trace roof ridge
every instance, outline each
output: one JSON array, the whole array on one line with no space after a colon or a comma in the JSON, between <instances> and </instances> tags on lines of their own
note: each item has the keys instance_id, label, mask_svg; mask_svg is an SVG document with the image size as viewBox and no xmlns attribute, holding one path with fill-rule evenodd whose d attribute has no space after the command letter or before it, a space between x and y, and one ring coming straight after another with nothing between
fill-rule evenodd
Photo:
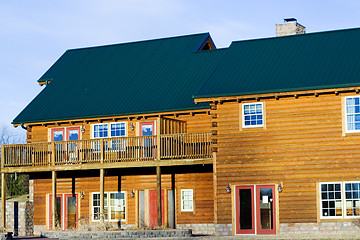
<instances>
[{"instance_id":1,"label":"roof ridge","mask_svg":"<svg viewBox=\"0 0 360 240\"><path fill-rule=\"evenodd\" d=\"M151 39L134 41L130 42L118 43L103 45L96 46L84 47L68 49L65 51L74 51L91 49L98 48L109 47L113 46L124 45L140 43L156 41L160 41L173 39L186 37L190 37L202 35L210 35L210 33L209 32L205 32L203 33L198 33L185 35L181 35L172 37L166 37Z\"/></svg>"},{"instance_id":2,"label":"roof ridge","mask_svg":"<svg viewBox=\"0 0 360 240\"><path fill-rule=\"evenodd\" d=\"M316 35L328 34L332 34L340 32L349 31L360 31L360 27L356 28L340 29L334 30L330 30L317 32L313 32L302 34L289 35L285 36L271 37L258 38L254 39L249 39L232 41L229 47L234 43L250 42L255 41L260 41L277 39L292 38L298 38Z\"/></svg>"}]
</instances>

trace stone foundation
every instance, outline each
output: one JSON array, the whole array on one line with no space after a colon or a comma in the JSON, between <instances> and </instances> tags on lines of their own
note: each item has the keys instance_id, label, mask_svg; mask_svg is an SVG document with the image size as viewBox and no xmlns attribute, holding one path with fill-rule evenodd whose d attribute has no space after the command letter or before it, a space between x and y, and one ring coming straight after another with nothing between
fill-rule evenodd
<instances>
[{"instance_id":1,"label":"stone foundation","mask_svg":"<svg viewBox=\"0 0 360 240\"><path fill-rule=\"evenodd\" d=\"M232 224L177 224L177 229L191 229L193 234L196 235L211 235L224 236L228 236L232 235Z\"/></svg>"},{"instance_id":2,"label":"stone foundation","mask_svg":"<svg viewBox=\"0 0 360 240\"><path fill-rule=\"evenodd\" d=\"M15 226L16 217L17 217L18 227L17 232L19 236L31 236L34 234L33 231L33 202L25 201L27 202L19 202L7 201L6 204L6 229L11 232L15 233L16 232L14 228ZM16 203L18 205L18 209L17 216L15 216L15 214L14 207ZM1 211L0 209L0 213L1 215Z\"/></svg>"},{"instance_id":3,"label":"stone foundation","mask_svg":"<svg viewBox=\"0 0 360 240\"><path fill-rule=\"evenodd\" d=\"M314 231L319 232L352 232L359 231L359 228L355 223L351 222L330 222L324 223L281 223L280 226L280 233L313 233Z\"/></svg>"},{"instance_id":4,"label":"stone foundation","mask_svg":"<svg viewBox=\"0 0 360 240\"><path fill-rule=\"evenodd\" d=\"M46 231L41 233L41 237L52 238L59 238L60 240L73 239L120 239L127 238L125 239L134 238L164 238L173 237L182 238L187 237L185 238L192 237L191 230L145 230L133 231L130 230L126 231L102 231L88 232L82 231L84 232L78 231Z\"/></svg>"}]
</instances>

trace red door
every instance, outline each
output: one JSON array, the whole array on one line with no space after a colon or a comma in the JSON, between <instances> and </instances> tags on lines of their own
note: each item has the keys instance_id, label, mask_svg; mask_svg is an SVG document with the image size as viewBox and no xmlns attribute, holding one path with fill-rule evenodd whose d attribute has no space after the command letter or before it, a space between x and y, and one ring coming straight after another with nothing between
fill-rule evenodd
<instances>
[{"instance_id":1,"label":"red door","mask_svg":"<svg viewBox=\"0 0 360 240\"><path fill-rule=\"evenodd\" d=\"M56 214L56 222L57 222L56 226L62 230L71 229L77 228L78 212L78 198L76 193L73 197L73 194L57 194L57 198L56 199L57 203ZM49 211L48 209L49 215L49 229L52 229L52 194L49 194Z\"/></svg>"},{"instance_id":2,"label":"red door","mask_svg":"<svg viewBox=\"0 0 360 240\"><path fill-rule=\"evenodd\" d=\"M236 186L235 189L235 194L236 214L236 234L255 234L255 230L254 197L254 185L249 185L251 186Z\"/></svg>"},{"instance_id":3,"label":"red door","mask_svg":"<svg viewBox=\"0 0 360 240\"><path fill-rule=\"evenodd\" d=\"M151 228L156 227L158 226L157 217L157 190L149 190L149 227ZM164 190L161 190L161 194L162 212L162 225L164 225Z\"/></svg>"},{"instance_id":4,"label":"red door","mask_svg":"<svg viewBox=\"0 0 360 240\"><path fill-rule=\"evenodd\" d=\"M257 208L256 206L257 222L257 234L276 234L276 226L275 203L275 185L256 185L256 196L257 202L256 201Z\"/></svg>"}]
</instances>

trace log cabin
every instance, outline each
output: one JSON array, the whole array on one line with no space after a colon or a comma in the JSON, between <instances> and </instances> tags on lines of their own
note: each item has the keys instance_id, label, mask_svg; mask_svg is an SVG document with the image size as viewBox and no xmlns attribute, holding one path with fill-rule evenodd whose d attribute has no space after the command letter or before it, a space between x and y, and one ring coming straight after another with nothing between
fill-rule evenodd
<instances>
[{"instance_id":1,"label":"log cabin","mask_svg":"<svg viewBox=\"0 0 360 240\"><path fill-rule=\"evenodd\" d=\"M228 48L217 49L208 33L104 46L67 50L37 82L45 88L11 123L15 126L21 126L27 130L27 144L4 145L1 152L2 194L5 195L5 175L11 173L30 174L32 193L30 197L34 204L34 232L50 229L77 229L84 223L95 225L109 223L120 228L165 226L171 228L192 228L194 233L225 235L250 234L276 234L290 232L335 231L356 231L355 221L360 218L360 152L359 148L360 134L360 28L313 33L305 33L305 28L294 19L286 19L284 24L277 24L277 37L232 42ZM6 225L6 216L2 207L2 225Z\"/></svg>"}]
</instances>

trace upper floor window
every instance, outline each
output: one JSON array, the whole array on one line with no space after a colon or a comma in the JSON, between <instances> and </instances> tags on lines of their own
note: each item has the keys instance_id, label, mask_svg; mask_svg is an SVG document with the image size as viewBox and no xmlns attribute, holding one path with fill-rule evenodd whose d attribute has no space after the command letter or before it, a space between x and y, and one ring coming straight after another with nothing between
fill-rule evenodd
<instances>
[{"instance_id":1,"label":"upper floor window","mask_svg":"<svg viewBox=\"0 0 360 240\"><path fill-rule=\"evenodd\" d=\"M113 137L122 137L126 136L126 123L124 122L115 122L113 123L109 123L93 124L92 127L93 134L93 138L107 138L108 136Z\"/></svg>"},{"instance_id":2,"label":"upper floor window","mask_svg":"<svg viewBox=\"0 0 360 240\"><path fill-rule=\"evenodd\" d=\"M356 96L354 97L346 97L345 100L346 107L345 108L345 122L346 132L359 132L360 130L360 97Z\"/></svg>"},{"instance_id":3,"label":"upper floor window","mask_svg":"<svg viewBox=\"0 0 360 240\"><path fill-rule=\"evenodd\" d=\"M262 102L258 102L256 103L246 103L242 104L242 124L243 128L256 127L263 127L264 125L264 121L263 104Z\"/></svg>"}]
</instances>

